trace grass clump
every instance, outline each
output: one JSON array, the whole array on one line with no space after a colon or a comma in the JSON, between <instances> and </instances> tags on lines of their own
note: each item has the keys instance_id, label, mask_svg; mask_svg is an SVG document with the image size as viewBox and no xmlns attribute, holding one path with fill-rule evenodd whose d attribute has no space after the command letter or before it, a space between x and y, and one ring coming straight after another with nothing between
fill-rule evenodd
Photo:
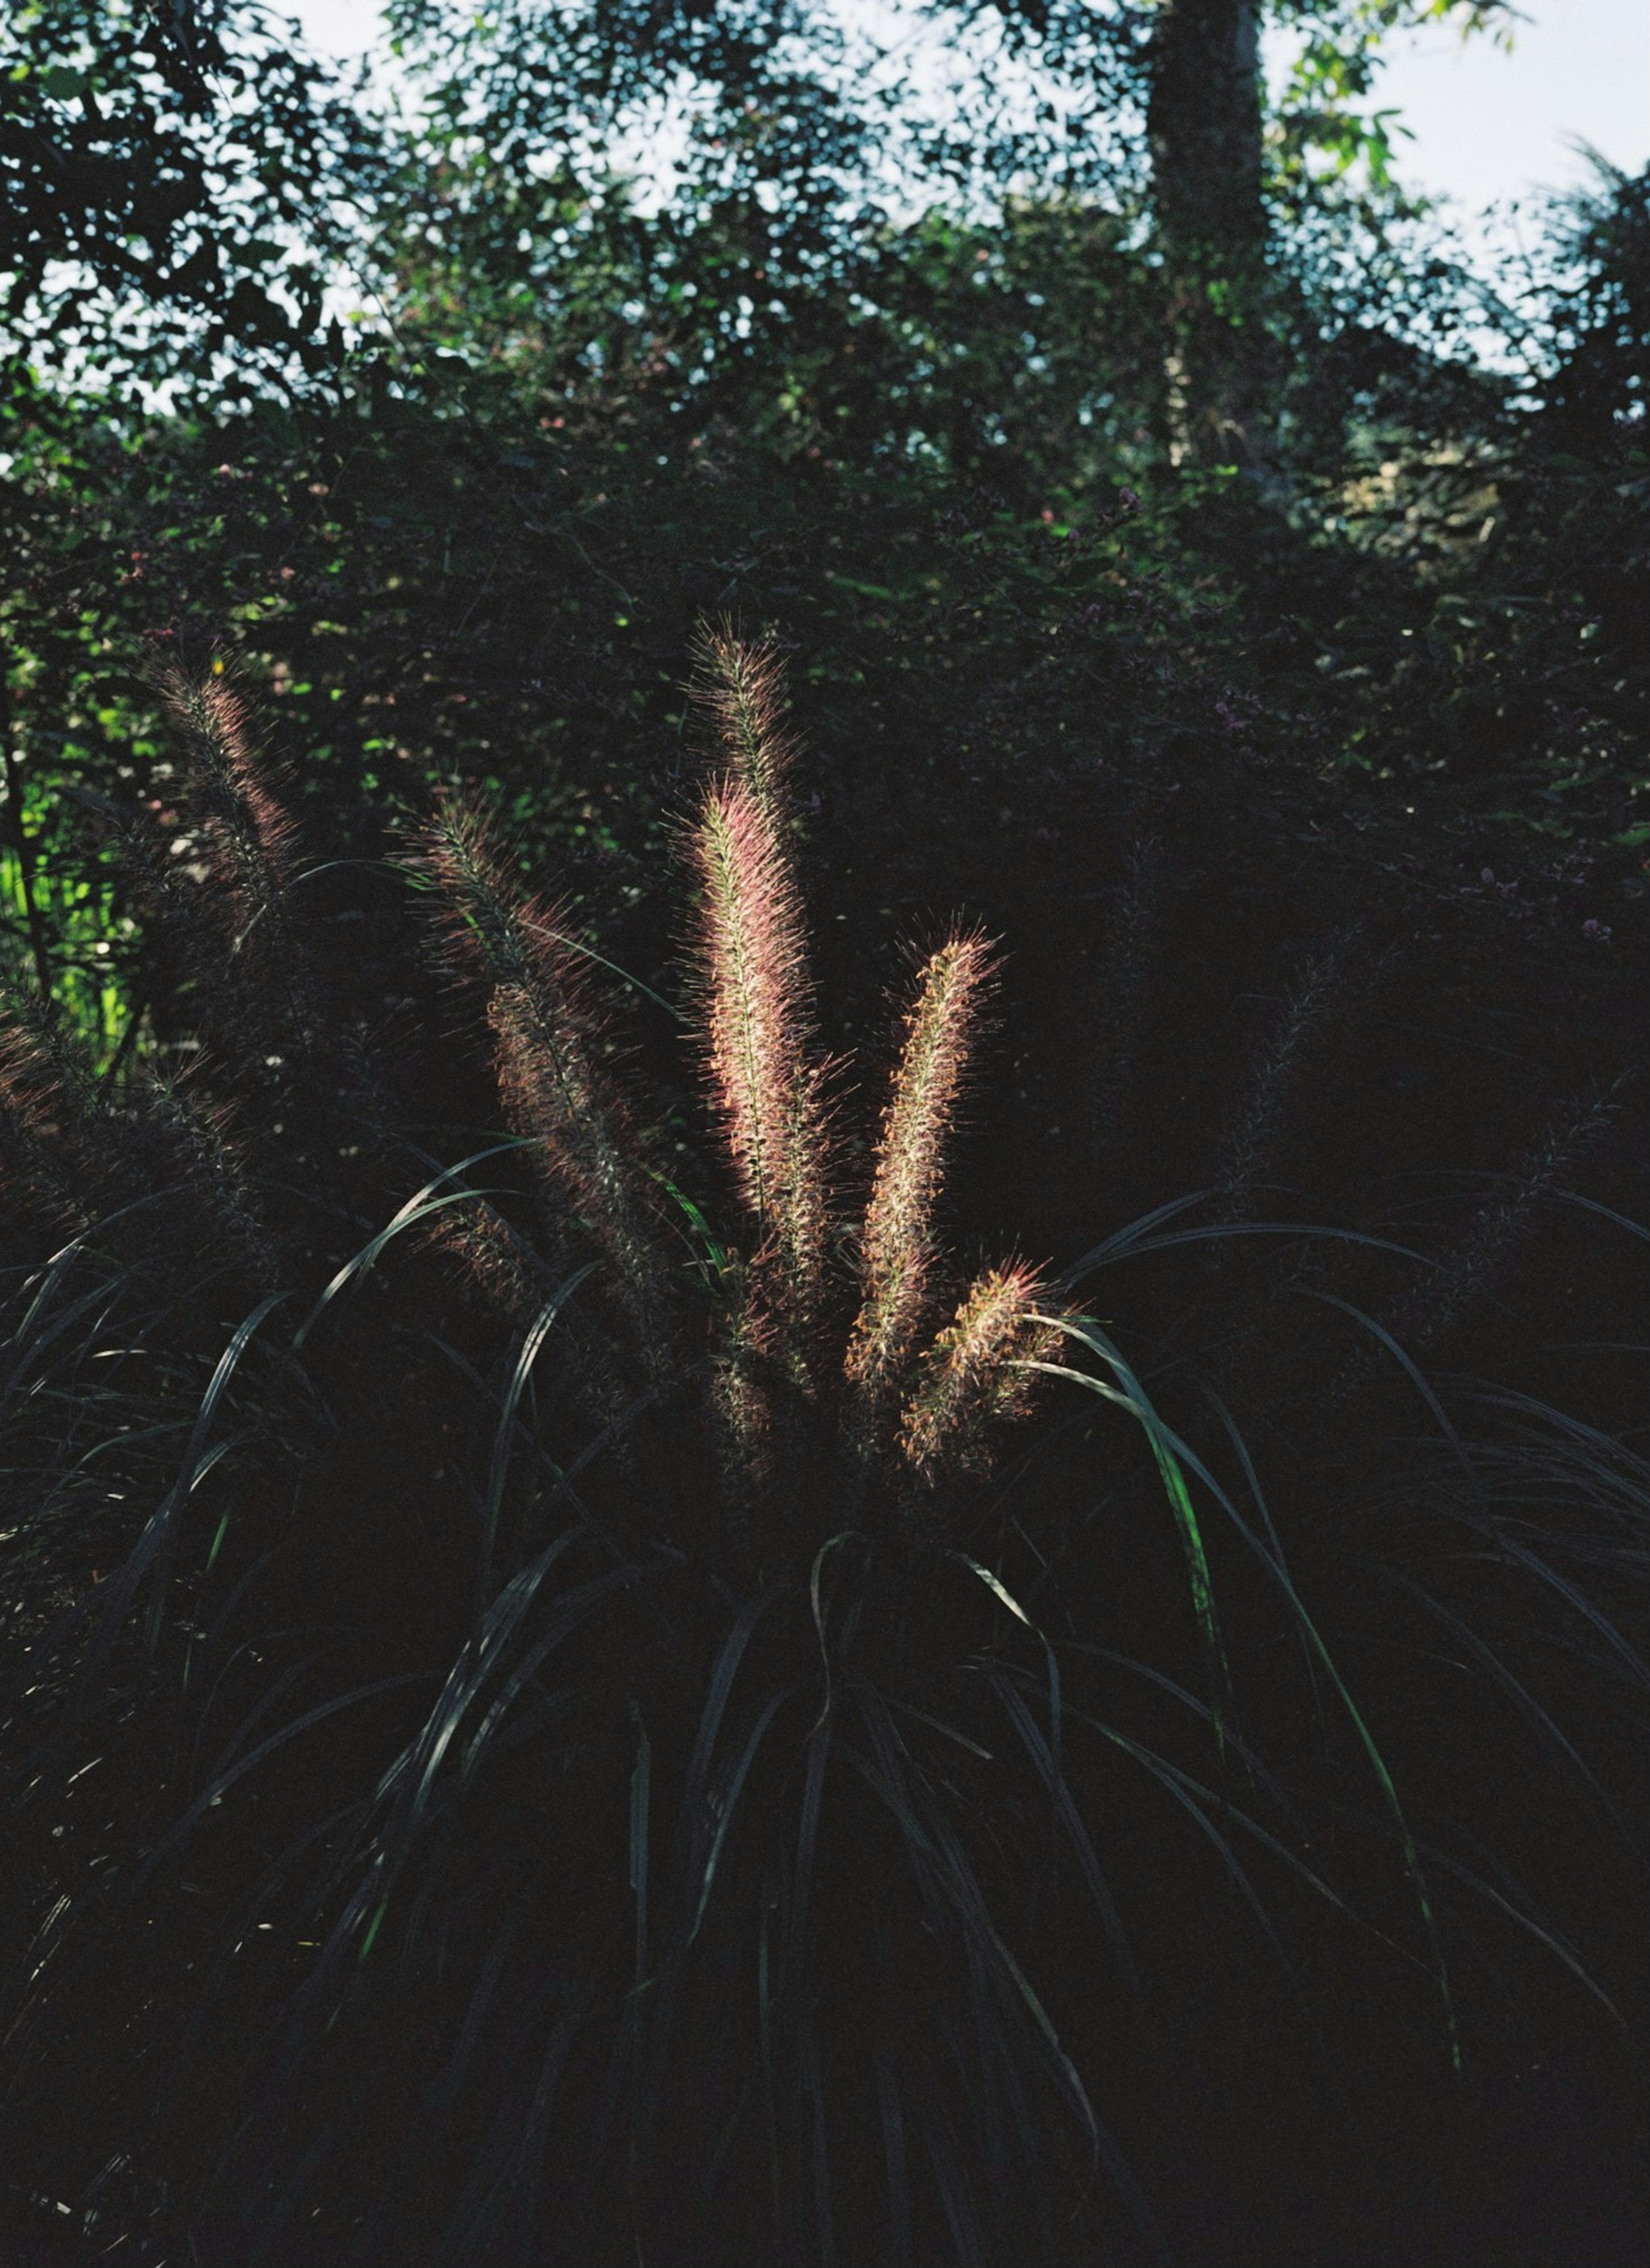
<instances>
[{"instance_id":1,"label":"grass clump","mask_svg":"<svg viewBox=\"0 0 1650 2268\"><path fill-rule=\"evenodd\" d=\"M1435 1753L1345 1671L1333 1609L1351 1601L1370 1677L1435 1626L1455 1634L1573 1791L1603 1792L1437 1535L1466 1535L1496 1613L1518 1582L1564 1604L1570 1660L1642 1678L1636 1638L1596 1602L1632 1579L1638 1466L1514 1396L1472 1437L1336 1477L1323 1452L1279 1506L1224 1403L1180 1348L1149 1374L1075 1296L1101 1266L1192 1260L1193 1321L1229 1295L1234 1344L1270 1413L1291 1396L1258 1342L1301 1260L1295 1230L1271 1307L1205 1253L1275 1233L1254 1211L1327 976L1313 976L1270 1049L1202 1229L1166 1204L1064 1270L960 1256L946 1219L947 1169L998 959L983 933L954 925L913 962L878 1111L860 1130L846 1066L826 1053L797 873L796 752L774 649L716 629L701 642L699 696L712 755L679 834L693 909L667 1035L622 1049L599 954L528 887L494 816L454 791L409 828L394 867L425 905L426 978L394 961L394 1022L364 1013L359 951L334 951L234 688L174 681L170 695L194 773L192 882L136 820L106 812L206 1043L169 1086L133 1058L115 1083L90 1081L49 1012L17 1007L4 1133L14 1170L9 1461L36 1594L10 1724L32 1870L15 1906L11 2120L19 2156L77 2199L84 2224L229 2268L556 2268L1043 2265L1150 2256L1176 2213L1176 2154L1219 2080L1183 2067L1242 2030L1259 1940L1271 2005L1312 2009L1296 1940L1331 2002L1374 1975L1440 2068L1474 2021L1455 1885L1609 1999L1511 1869L1462 1852ZM1557 1150L1455 1270L1424 1314L1440 1333L1563 1166ZM1350 1535L1403 1556L1384 1593L1352 1558ZM668 1101L684 1042L700 1083L691 1118ZM1565 1533L1534 1542L1530 1503L1557 1490ZM1391 1237L1346 1236L1387 1271L1412 1259ZM1582 1535L1595 1498L1609 1515L1603 1556Z\"/></svg>"},{"instance_id":2,"label":"grass clump","mask_svg":"<svg viewBox=\"0 0 1650 2268\"><path fill-rule=\"evenodd\" d=\"M932 1681L909 1655L907 1585L932 1549L971 1576L966 1542L1005 1427L1029 1408L1051 1333L1030 1268L959 1271L937 1230L944 1154L989 967L983 939L955 932L918 968L856 1225L833 1084L818 1042L784 793L789 752L775 656L718 631L704 641L700 690L716 760L681 838L696 899L683 990L732 1233L660 1172L570 915L525 891L494 821L461 795L440 797L402 864L434 909L436 961L483 1014L513 1182L488 1192L403 1135L371 1038L337 1020L298 917L288 824L258 770L241 696L217 677L167 688L195 782L202 878L191 899L139 822L119 821L157 924L180 921L207 1052L184 1105L134 1066L108 1134L136 1176L180 1109L223 1130L179 1164L180 1214L129 1244L87 1204L111 1193L77 1150L57 1177L81 1193L78 1253L105 1271L104 1331L145 1285L171 1363L131 1379L156 1420L96 1445L136 1476L129 1435L163 1432L195 1381L183 1469L124 1565L35 1642L67 1705L31 1753L50 1771L72 1726L109 1724L108 1678L141 1623L148 1667L131 1670L180 1742L151 1756L156 1827L124 1889L151 1903L203 1876L190 2045L169 2067L132 2162L161 2162L203 2257L597 2259L670 2254L691 2162L690 2224L745 2228L735 2249L869 2242L1007 2209L1007 2159L1047 2154L1037 2128L1000 2113L1048 2090L1091 2132L1088 2099L1005 1936L969 1828L916 1764L901 1724ZM48 1922L13 2041L27 2060L84 1975L131 1993L129 1906L86 1885ZM350 1537L319 1530L403 1425L427 1437L432 1358L491 1415L484 1474L380 1465ZM33 1054L13 1047L13 1142L97 1112L49 1016ZM278 1335L270 1317L327 1262L368 1189L416 1160L437 1170ZM252 1871L306 1975L265 1981L246 2036L225 2036L245 1991L243 1896ZM378 1726L379 1763L353 1789L328 1760L284 1784L286 1756L352 1711ZM321 1609L346 1625L320 1653L246 1625L311 1588L305 1562L343 1580ZM287 1846L216 1819L254 1764L272 1810L296 1824L322 1781L341 1799ZM939 2062L914 2061L887 2019L914 1989L961 1999ZM217 1180L251 1226L217 1283L193 1241ZM842 2190L832 2153L860 2154L868 2113L888 2154L879 2199ZM351 1588L422 1593L416 1639ZM224 1501L205 1561L190 1545L196 1497ZM371 1342L385 1328L420 1356L400 1379ZM995 2138L988 2190L974 2198L982 2117ZM225 2124L208 2075L229 2070L239 2115ZM232 1694L252 1714L210 1762ZM887 1862L867 1881L849 1854L858 1833ZM290 2149L324 2104L327 2145ZM34 1302L67 1296L61 1254ZM262 1697L249 1656L284 1661ZM284 1686L309 1702L280 1727ZM205 1373L214 1315L228 1345ZM289 1491L307 1514L278 1535Z\"/></svg>"}]
</instances>

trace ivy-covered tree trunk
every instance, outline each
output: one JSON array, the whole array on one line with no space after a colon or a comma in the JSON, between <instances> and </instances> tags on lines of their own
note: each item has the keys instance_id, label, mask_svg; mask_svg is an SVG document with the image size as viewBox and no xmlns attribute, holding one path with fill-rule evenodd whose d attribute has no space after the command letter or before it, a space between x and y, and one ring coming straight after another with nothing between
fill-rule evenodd
<instances>
[{"instance_id":1,"label":"ivy-covered tree trunk","mask_svg":"<svg viewBox=\"0 0 1650 2268\"><path fill-rule=\"evenodd\" d=\"M1265 311L1267 222L1262 195L1262 96L1259 53L1260 0L1158 0L1149 53L1148 123L1157 232L1169 285L1171 336L1168 368L1172 449L1178 462L1263 464L1270 459Z\"/></svg>"}]
</instances>

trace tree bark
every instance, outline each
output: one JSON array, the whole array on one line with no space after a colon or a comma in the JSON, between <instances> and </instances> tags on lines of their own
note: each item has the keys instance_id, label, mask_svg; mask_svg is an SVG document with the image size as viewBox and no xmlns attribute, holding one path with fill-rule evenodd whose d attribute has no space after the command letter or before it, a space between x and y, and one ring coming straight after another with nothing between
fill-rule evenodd
<instances>
[{"instance_id":1,"label":"tree bark","mask_svg":"<svg viewBox=\"0 0 1650 2268\"><path fill-rule=\"evenodd\" d=\"M1169 285L1171 338L1168 364L1172 453L1177 462L1268 464L1271 453L1267 406L1267 222L1262 194L1262 105L1259 0L1159 0L1149 51L1148 129L1157 234Z\"/></svg>"}]
</instances>

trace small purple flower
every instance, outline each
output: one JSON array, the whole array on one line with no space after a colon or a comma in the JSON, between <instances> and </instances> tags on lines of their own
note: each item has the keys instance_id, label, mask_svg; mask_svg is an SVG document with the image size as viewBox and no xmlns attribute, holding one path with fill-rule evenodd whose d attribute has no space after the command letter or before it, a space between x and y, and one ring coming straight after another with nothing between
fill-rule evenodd
<instances>
[{"instance_id":1,"label":"small purple flower","mask_svg":"<svg viewBox=\"0 0 1650 2268\"><path fill-rule=\"evenodd\" d=\"M1582 924L1582 935L1598 943L1608 942L1611 935L1611 928L1595 918L1590 918Z\"/></svg>"}]
</instances>

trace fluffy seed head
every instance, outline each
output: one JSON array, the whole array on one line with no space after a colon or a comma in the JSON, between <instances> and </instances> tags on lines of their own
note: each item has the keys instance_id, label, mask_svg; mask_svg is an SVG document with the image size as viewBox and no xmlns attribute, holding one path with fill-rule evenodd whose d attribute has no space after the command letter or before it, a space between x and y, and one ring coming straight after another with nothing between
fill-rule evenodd
<instances>
[{"instance_id":1,"label":"fluffy seed head","mask_svg":"<svg viewBox=\"0 0 1650 2268\"><path fill-rule=\"evenodd\" d=\"M670 1366L667 1282L651 1183L636 1162L636 1144L622 1096L602 1062L602 1022L592 1003L581 961L559 909L541 905L519 888L485 816L457 797L446 797L423 836L422 864L435 883L449 944L490 987L488 1009L502 1097L511 1126L534 1140L542 1167L560 1187L609 1262L646 1368L658 1374Z\"/></svg>"},{"instance_id":2,"label":"fluffy seed head","mask_svg":"<svg viewBox=\"0 0 1650 2268\"><path fill-rule=\"evenodd\" d=\"M994 1421L1020 1416L1028 1406L1035 1374L1017 1366L1047 1358L1058 1333L1038 1319L1040 1282L1035 1269L1017 1263L983 1272L969 1288L953 1321L939 1335L924 1361L902 1418L899 1445L905 1462L921 1479L932 1481L947 1468L974 1469L985 1461L987 1428Z\"/></svg>"},{"instance_id":3,"label":"fluffy seed head","mask_svg":"<svg viewBox=\"0 0 1650 2268\"><path fill-rule=\"evenodd\" d=\"M783 669L775 641L770 637L746 642L726 620L701 629L696 644L693 698L711 725L733 777L743 784L770 818L777 815L783 786L799 750L788 724Z\"/></svg>"},{"instance_id":4,"label":"fluffy seed head","mask_svg":"<svg viewBox=\"0 0 1650 2268\"><path fill-rule=\"evenodd\" d=\"M534 1250L483 1198L477 1197L473 1204L446 1207L425 1222L424 1234L431 1247L446 1251L460 1264L474 1286L519 1328L531 1321L554 1286Z\"/></svg>"},{"instance_id":5,"label":"fluffy seed head","mask_svg":"<svg viewBox=\"0 0 1650 2268\"><path fill-rule=\"evenodd\" d=\"M104 840L114 849L130 898L143 909L148 930L188 985L191 1017L220 1063L232 1066L239 1080L253 1090L268 1085L267 1057L276 1047L268 1015L249 1008L245 966L233 954L241 913L220 891L203 895L184 875L150 812L122 806L82 788L76 799L92 814Z\"/></svg>"},{"instance_id":6,"label":"fluffy seed head","mask_svg":"<svg viewBox=\"0 0 1650 2268\"><path fill-rule=\"evenodd\" d=\"M37 998L18 989L0 999L0 1181L15 1204L42 1214L54 1224L79 1230L92 1219L79 1194L71 1135L83 1113L83 1098L66 1074L60 1050L50 1045L55 1029Z\"/></svg>"},{"instance_id":7,"label":"fluffy seed head","mask_svg":"<svg viewBox=\"0 0 1650 2268\"><path fill-rule=\"evenodd\" d=\"M244 1066L279 1057L291 1065L308 1057L325 1022L308 962L291 923L289 895L297 828L278 798L279 775L254 732L249 707L232 673L220 662L199 678L173 669L159 678L163 699L184 746L190 777L189 812L195 821L209 876L205 903L230 933L236 977L226 1053ZM201 1005L209 1018L224 1006L224 984L209 976L200 989ZM185 954L197 963L210 943L202 935Z\"/></svg>"},{"instance_id":8,"label":"fluffy seed head","mask_svg":"<svg viewBox=\"0 0 1650 2268\"><path fill-rule=\"evenodd\" d=\"M767 812L749 787L738 779L715 784L707 792L689 842L702 899L696 952L703 1053L712 1099L743 1200L764 1236L774 1240L792 1305L799 1310L811 1299L823 1261L827 1226L824 1175L826 1134L821 1071L809 1049L809 998L800 912L794 884Z\"/></svg>"},{"instance_id":9,"label":"fluffy seed head","mask_svg":"<svg viewBox=\"0 0 1650 2268\"><path fill-rule=\"evenodd\" d=\"M932 1217L942 1175L944 1143L952 1123L982 994L991 975L991 947L981 935L970 932L950 937L922 966L906 1016L902 1046L882 1124L861 1242L862 1305L847 1349L846 1373L856 1395L862 1427L872 1420L910 1356L927 1305L933 1260Z\"/></svg>"},{"instance_id":10,"label":"fluffy seed head","mask_svg":"<svg viewBox=\"0 0 1650 2268\"><path fill-rule=\"evenodd\" d=\"M140 1200L166 1196L173 1209L164 1219L187 1218L189 1250L204 1246L252 1263L255 1272L267 1276L274 1258L247 1182L245 1160L227 1106L203 1101L189 1091L144 1077L120 1100L111 1094L70 1034L32 994L18 990L0 1004L0 1174L44 1215L81 1229ZM145 1215L144 1232L156 1262L173 1256L168 1234L157 1233L153 1212Z\"/></svg>"},{"instance_id":11,"label":"fluffy seed head","mask_svg":"<svg viewBox=\"0 0 1650 2268\"><path fill-rule=\"evenodd\" d=\"M256 744L247 703L222 663L199 678L175 668L163 674L159 687L167 711L184 744L195 783L196 804L207 825L222 880L236 896L242 931L256 917L269 918L283 897L290 877L294 824L272 792L272 769Z\"/></svg>"}]
</instances>

